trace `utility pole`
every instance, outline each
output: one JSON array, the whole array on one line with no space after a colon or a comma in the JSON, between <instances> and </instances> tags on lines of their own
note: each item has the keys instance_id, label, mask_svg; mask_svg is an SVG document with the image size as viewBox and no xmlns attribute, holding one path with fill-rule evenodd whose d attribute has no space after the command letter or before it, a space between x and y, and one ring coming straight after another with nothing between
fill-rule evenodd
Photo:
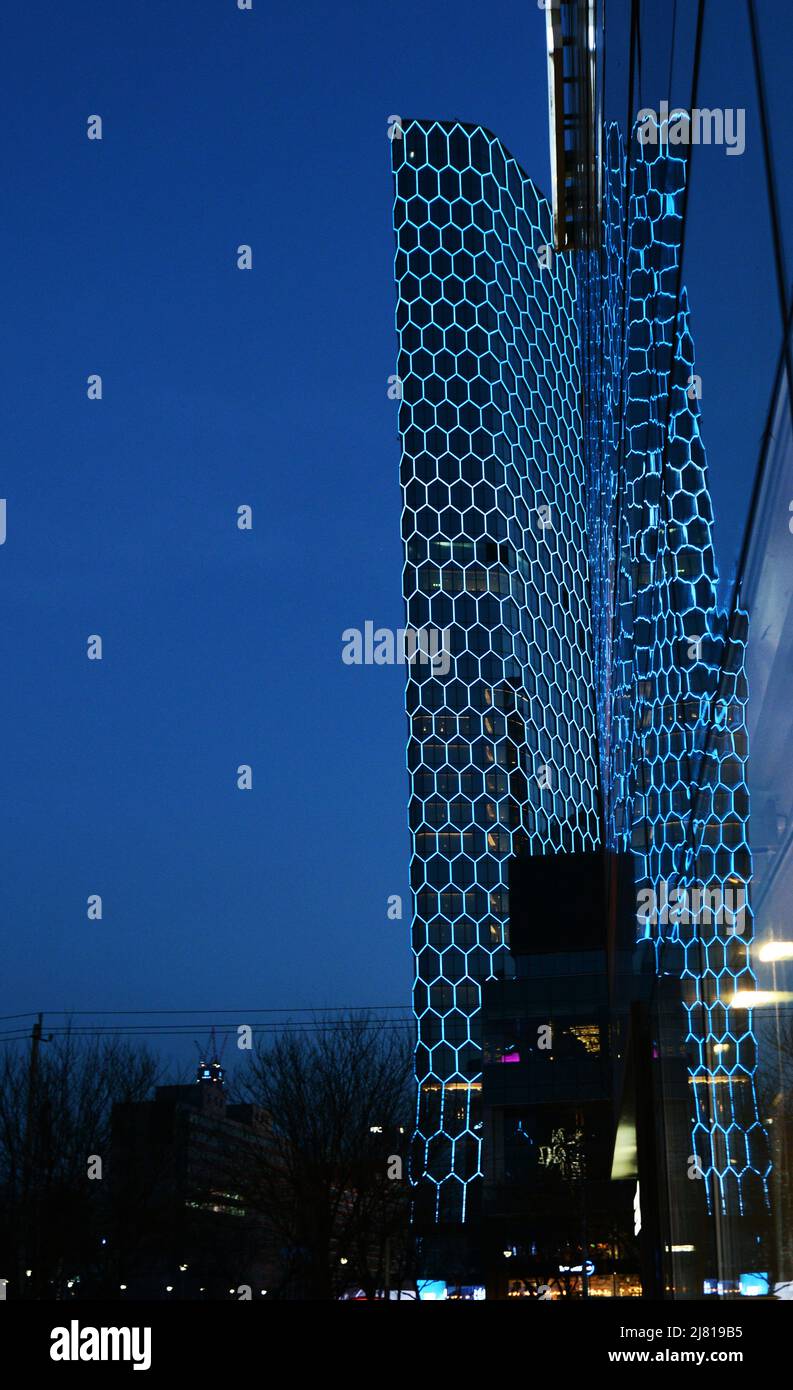
<instances>
[{"instance_id":1,"label":"utility pole","mask_svg":"<svg viewBox=\"0 0 793 1390\"><path fill-rule=\"evenodd\" d=\"M43 1014L39 1013L32 1029L26 1106L25 1135L23 1156L22 1211L23 1228L21 1232L20 1251L23 1257L20 1263L20 1293L27 1289L27 1263L26 1254L32 1244L36 1261L39 1253L39 1233L37 1220L31 1221L32 1213L29 1207L29 1197L35 1149L34 1136L37 1127L36 1104L39 1052L39 1047L43 1037ZM33 1282L40 1277L40 1269L34 1268L32 1278ZM32 1223L35 1229L29 1230ZM52 1035L45 1040L50 1041Z\"/></svg>"},{"instance_id":2,"label":"utility pole","mask_svg":"<svg viewBox=\"0 0 793 1390\"><path fill-rule=\"evenodd\" d=\"M29 1177L29 1166L31 1151L31 1134L36 1083L38 1067L38 1056L43 1026L43 1013L38 1013L37 1021L33 1026L31 1037L31 1047L29 1063L26 1120L26 1155Z\"/></svg>"}]
</instances>

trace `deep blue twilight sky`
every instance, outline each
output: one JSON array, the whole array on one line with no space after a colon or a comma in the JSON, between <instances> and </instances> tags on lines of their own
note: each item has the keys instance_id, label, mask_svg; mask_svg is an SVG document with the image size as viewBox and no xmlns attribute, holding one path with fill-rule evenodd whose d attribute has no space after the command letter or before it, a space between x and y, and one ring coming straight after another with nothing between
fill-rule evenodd
<instances>
[{"instance_id":1,"label":"deep blue twilight sky","mask_svg":"<svg viewBox=\"0 0 793 1390\"><path fill-rule=\"evenodd\" d=\"M2 23L3 438L0 494L8 499L8 541L0 550L2 685L1 809L3 962L0 1010L227 1009L266 1008L409 1003L404 671L342 665L341 630L367 620L396 628L401 622L397 414L385 391L395 354L390 156L385 123L390 113L479 121L496 132L543 189L549 189L544 14L529 0L431 0L265 3L240 13L234 0L37 0L7 7ZM765 219L752 205L764 193L751 108L745 157L699 150L687 261L722 567L728 571L738 544L778 337ZM707 24L702 103L753 107L739 0L721 0ZM791 27L782 1L760 0L761 16L787 36L770 50L772 96L780 101ZM666 95L667 48L645 42L643 104ZM688 18L680 17L674 100L688 102ZM645 0L646 30L669 36L669 5ZM404 894L404 921L386 920L386 897ZM236 246L253 245L253 272L236 270ZM236 507L254 506L254 531L236 530ZM253 792L236 790L236 767L253 765ZM88 894L104 897L103 922L86 920ZM104 400L86 400L88 374L102 373ZM101 633L104 661L87 661L86 638ZM103 116L103 142L86 139L86 119ZM625 84L618 52L609 49L610 80Z\"/></svg>"}]
</instances>

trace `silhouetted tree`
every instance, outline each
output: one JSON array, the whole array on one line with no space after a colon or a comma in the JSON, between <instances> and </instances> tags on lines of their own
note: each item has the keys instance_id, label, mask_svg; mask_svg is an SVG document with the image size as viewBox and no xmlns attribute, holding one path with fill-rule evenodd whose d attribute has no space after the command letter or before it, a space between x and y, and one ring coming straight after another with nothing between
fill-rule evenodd
<instances>
[{"instance_id":1,"label":"silhouetted tree","mask_svg":"<svg viewBox=\"0 0 793 1390\"><path fill-rule=\"evenodd\" d=\"M262 1108L269 1118L269 1143L238 1154L230 1183L241 1192L245 1204L260 1213L283 1270L280 1295L324 1299L336 1298L345 1290L359 1286L370 1299L405 1280L411 1267L408 1176L403 1168L412 1119L411 1046L407 1033L363 1016L320 1021L304 1032L287 1032L270 1046L251 1053L247 1074L236 1081L243 1099Z\"/></svg>"},{"instance_id":2,"label":"silhouetted tree","mask_svg":"<svg viewBox=\"0 0 793 1390\"><path fill-rule=\"evenodd\" d=\"M35 1067L27 1048L7 1048L0 1059L0 1235L9 1268L0 1273L15 1284L8 1295L25 1298L60 1298L69 1277L99 1270L108 1257L103 1228L110 1216L106 1178L112 1110L115 1102L145 1099L158 1079L159 1063L150 1052L116 1038L88 1039L68 1030L40 1044ZM89 1170L102 1176L90 1178Z\"/></svg>"}]
</instances>

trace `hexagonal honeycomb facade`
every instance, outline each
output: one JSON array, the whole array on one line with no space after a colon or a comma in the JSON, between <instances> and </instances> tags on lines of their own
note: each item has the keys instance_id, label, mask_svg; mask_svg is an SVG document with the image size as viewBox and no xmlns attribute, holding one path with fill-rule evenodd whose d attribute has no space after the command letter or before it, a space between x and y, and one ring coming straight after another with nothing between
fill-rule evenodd
<instances>
[{"instance_id":1,"label":"hexagonal honeycomb facade","mask_svg":"<svg viewBox=\"0 0 793 1390\"><path fill-rule=\"evenodd\" d=\"M417 664L408 667L409 769L418 1108L412 1175L429 1195L435 1220L466 1220L471 1185L480 1174L481 983L513 965L504 945L507 919L507 862L512 853L592 849L598 841L597 774L575 271L570 259L552 256L551 209L503 146L485 129L454 123L408 121L393 142L403 503L404 591L409 628L447 630L451 664L445 677Z\"/></svg>"},{"instance_id":2,"label":"hexagonal honeycomb facade","mask_svg":"<svg viewBox=\"0 0 793 1390\"><path fill-rule=\"evenodd\" d=\"M679 147L635 142L625 219L626 163L619 132L609 131L603 252L580 265L591 375L597 375L600 407L586 437L594 601L596 606L598 717L609 843L635 850L637 885L653 889L659 901L662 882L688 892L744 893L747 902L752 871L748 821L745 649L746 616L738 612L731 622L719 606L706 457L700 430L700 394L686 291L677 296L686 152ZM755 1083L756 1049L751 1012L731 1006L736 992L755 989L751 960L752 917L750 904L738 919L728 912L715 924L709 912L687 922L674 913L669 921L644 928L654 940L658 971L681 973L692 1106L692 1141L712 1204L737 1212L764 1193L768 1170L767 1141L758 1113ZM617 569L617 594L610 593L609 573ZM613 628L602 613L614 607Z\"/></svg>"}]
</instances>

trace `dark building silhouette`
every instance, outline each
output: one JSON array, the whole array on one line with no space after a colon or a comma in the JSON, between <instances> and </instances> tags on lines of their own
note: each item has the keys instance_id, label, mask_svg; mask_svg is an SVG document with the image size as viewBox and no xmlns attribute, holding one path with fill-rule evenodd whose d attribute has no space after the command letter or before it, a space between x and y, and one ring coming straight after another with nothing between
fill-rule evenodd
<instances>
[{"instance_id":1,"label":"dark building silhouette","mask_svg":"<svg viewBox=\"0 0 793 1390\"><path fill-rule=\"evenodd\" d=\"M640 1256L632 1225L633 1183L612 1181L614 1041L610 1000L603 859L598 853L528 856L510 861L510 941L515 973L487 983L483 992L483 1163L482 1252L489 1297L533 1296L552 1297L638 1293Z\"/></svg>"},{"instance_id":2,"label":"dark building silhouette","mask_svg":"<svg viewBox=\"0 0 793 1390\"><path fill-rule=\"evenodd\" d=\"M268 1144L269 1120L257 1106L228 1103L219 1062L200 1066L195 1084L159 1086L152 1101L117 1105L113 1110L110 1182L119 1228L119 1245L127 1252L126 1269L119 1275L129 1297L163 1298L238 1297L261 1297L271 1281L274 1259L262 1221L247 1208L234 1180L248 1156L253 1163L257 1149Z\"/></svg>"}]
</instances>

